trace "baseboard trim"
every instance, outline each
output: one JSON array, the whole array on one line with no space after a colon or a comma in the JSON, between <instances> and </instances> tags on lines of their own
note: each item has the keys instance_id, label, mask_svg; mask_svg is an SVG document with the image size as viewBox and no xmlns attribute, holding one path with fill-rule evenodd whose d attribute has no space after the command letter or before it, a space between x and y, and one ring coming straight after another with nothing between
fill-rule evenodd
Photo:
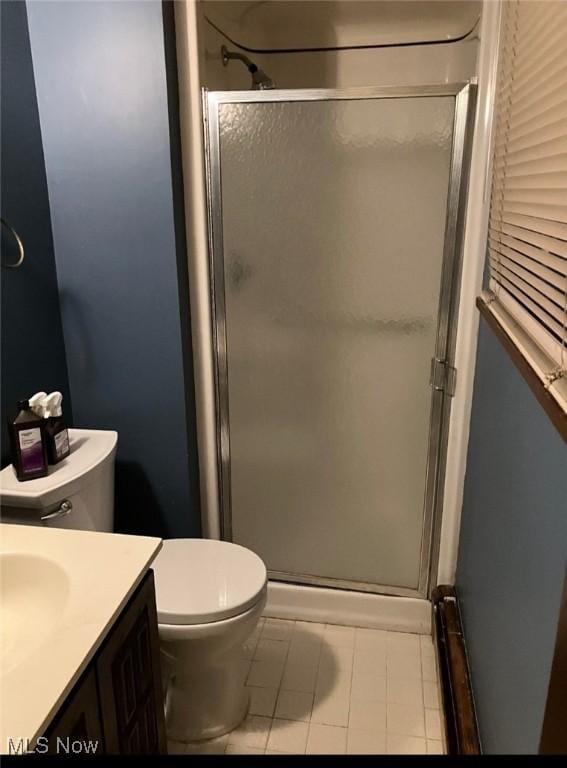
<instances>
[{"instance_id":1,"label":"baseboard trim","mask_svg":"<svg viewBox=\"0 0 567 768\"><path fill-rule=\"evenodd\" d=\"M440 678L445 716L447 751L449 755L481 755L480 742L473 695L462 625L456 591L453 586L438 586L433 593L433 615L434 639L438 652Z\"/></svg>"},{"instance_id":2,"label":"baseboard trim","mask_svg":"<svg viewBox=\"0 0 567 768\"><path fill-rule=\"evenodd\" d=\"M268 597L264 615L269 617L287 619L320 622L425 634L431 634L431 604L424 599L380 595L368 593L269 581Z\"/></svg>"}]
</instances>

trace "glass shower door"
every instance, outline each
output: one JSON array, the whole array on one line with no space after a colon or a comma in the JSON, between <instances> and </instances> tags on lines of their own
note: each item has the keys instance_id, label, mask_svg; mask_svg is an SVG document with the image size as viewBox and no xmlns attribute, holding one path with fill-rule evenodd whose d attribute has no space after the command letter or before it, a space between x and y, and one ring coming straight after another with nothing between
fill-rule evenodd
<instances>
[{"instance_id":1,"label":"glass shower door","mask_svg":"<svg viewBox=\"0 0 567 768\"><path fill-rule=\"evenodd\" d=\"M209 94L209 138L214 272L225 537L258 552L275 578L381 591L419 590L424 536L427 471L431 425L430 363L436 352L455 111L455 96L302 100L269 100L240 101L237 94Z\"/></svg>"}]
</instances>

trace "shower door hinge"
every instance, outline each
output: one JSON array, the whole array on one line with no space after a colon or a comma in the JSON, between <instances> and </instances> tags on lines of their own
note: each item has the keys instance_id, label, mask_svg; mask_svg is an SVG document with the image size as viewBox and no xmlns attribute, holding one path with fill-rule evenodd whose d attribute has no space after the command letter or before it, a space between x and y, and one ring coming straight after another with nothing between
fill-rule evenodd
<instances>
[{"instance_id":1,"label":"shower door hinge","mask_svg":"<svg viewBox=\"0 0 567 768\"><path fill-rule=\"evenodd\" d=\"M452 398L455 394L457 369L449 364L447 361L432 357L431 364L430 385L437 391L441 391Z\"/></svg>"}]
</instances>

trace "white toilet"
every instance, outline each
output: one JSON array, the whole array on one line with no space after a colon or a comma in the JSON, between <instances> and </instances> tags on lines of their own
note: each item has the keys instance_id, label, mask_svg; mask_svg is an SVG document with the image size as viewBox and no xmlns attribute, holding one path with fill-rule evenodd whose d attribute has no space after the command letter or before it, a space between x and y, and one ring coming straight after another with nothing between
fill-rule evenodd
<instances>
[{"instance_id":1,"label":"white toilet","mask_svg":"<svg viewBox=\"0 0 567 768\"><path fill-rule=\"evenodd\" d=\"M71 453L67 458L50 468L47 476L19 483L11 465L4 468L0 474L0 497L2 522L6 522L108 532L113 531L114 513L114 463L118 436L115 431L70 429L69 434Z\"/></svg>"},{"instance_id":2,"label":"white toilet","mask_svg":"<svg viewBox=\"0 0 567 768\"><path fill-rule=\"evenodd\" d=\"M261 559L251 551L231 543L202 539L165 540L154 565L159 628L164 663L168 735L172 740L197 741L226 733L236 727L247 714L248 701L245 685L246 664L243 658L243 646L255 629L266 602L267 582L266 569ZM62 527L84 530L112 531L114 515L114 462L118 435L112 431L69 429L71 451L70 456L50 469L48 476L20 483L10 465L0 472L1 522Z\"/></svg>"},{"instance_id":3,"label":"white toilet","mask_svg":"<svg viewBox=\"0 0 567 768\"><path fill-rule=\"evenodd\" d=\"M245 686L246 662L243 656L243 646L255 629L265 604L267 591L267 573L264 563L256 554L236 544L207 539L174 539L165 541L153 565L155 574L159 631L166 675L166 724L169 738L182 741L197 741L222 735L238 726L248 711L248 696Z\"/></svg>"}]
</instances>

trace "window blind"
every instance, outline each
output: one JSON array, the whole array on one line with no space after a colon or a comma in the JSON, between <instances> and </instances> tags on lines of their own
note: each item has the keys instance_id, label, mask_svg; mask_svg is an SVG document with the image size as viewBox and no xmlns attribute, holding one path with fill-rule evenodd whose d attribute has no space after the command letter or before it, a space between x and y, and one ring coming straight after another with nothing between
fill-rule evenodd
<instances>
[{"instance_id":1,"label":"window blind","mask_svg":"<svg viewBox=\"0 0 567 768\"><path fill-rule=\"evenodd\" d=\"M521 327L544 355L543 376L546 387L567 376L567 1L510 0L503 4L499 68L496 92L493 141L492 180L488 240L489 293L486 299L497 311L502 309L512 317L516 328Z\"/></svg>"}]
</instances>

